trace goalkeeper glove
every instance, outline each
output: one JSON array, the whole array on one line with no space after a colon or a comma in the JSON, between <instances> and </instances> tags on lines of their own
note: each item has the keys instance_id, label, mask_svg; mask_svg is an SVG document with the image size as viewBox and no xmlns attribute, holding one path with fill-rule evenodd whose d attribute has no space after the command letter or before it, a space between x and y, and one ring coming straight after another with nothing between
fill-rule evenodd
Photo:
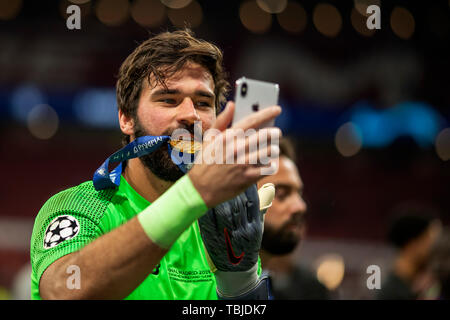
<instances>
[{"instance_id":1,"label":"goalkeeper glove","mask_svg":"<svg viewBox=\"0 0 450 320\"><path fill-rule=\"evenodd\" d=\"M211 270L215 275L217 284L217 292L220 299L268 299L270 292L268 276L258 277L257 271L259 251L261 246L264 224L264 214L271 205L275 192L274 184L266 184L257 191L256 185L253 185L244 192L236 197L217 206L198 219L201 234L206 250L206 254Z\"/></svg>"}]
</instances>

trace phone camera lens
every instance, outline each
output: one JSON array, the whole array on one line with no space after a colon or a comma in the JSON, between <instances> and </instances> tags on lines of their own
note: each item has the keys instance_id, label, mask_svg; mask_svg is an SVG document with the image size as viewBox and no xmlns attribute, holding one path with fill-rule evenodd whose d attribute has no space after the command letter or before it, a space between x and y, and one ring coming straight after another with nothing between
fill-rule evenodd
<instances>
[{"instance_id":1,"label":"phone camera lens","mask_svg":"<svg viewBox=\"0 0 450 320\"><path fill-rule=\"evenodd\" d=\"M241 96L244 97L246 96L248 88L247 89L247 84L245 83L244 82L241 88Z\"/></svg>"}]
</instances>

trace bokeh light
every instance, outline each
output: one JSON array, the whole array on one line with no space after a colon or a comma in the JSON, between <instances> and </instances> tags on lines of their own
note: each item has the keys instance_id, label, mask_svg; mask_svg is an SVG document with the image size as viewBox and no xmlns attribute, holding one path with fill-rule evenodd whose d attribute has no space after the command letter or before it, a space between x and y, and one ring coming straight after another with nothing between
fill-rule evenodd
<instances>
[{"instance_id":1,"label":"bokeh light","mask_svg":"<svg viewBox=\"0 0 450 320\"><path fill-rule=\"evenodd\" d=\"M359 128L355 124L351 122L347 122L342 125L337 131L335 138L335 144L337 149L340 154L346 157L352 156L358 153L362 146L362 135Z\"/></svg>"},{"instance_id":2,"label":"bokeh light","mask_svg":"<svg viewBox=\"0 0 450 320\"><path fill-rule=\"evenodd\" d=\"M344 277L345 271L345 265L344 260L342 256L337 254L326 254L319 258L317 264L316 275L318 280L331 291L336 289L341 283Z\"/></svg>"},{"instance_id":3,"label":"bokeh light","mask_svg":"<svg viewBox=\"0 0 450 320\"><path fill-rule=\"evenodd\" d=\"M0 20L10 20L15 18L19 13L21 9L23 4L22 0L9 0L7 1L0 1Z\"/></svg>"},{"instance_id":4,"label":"bokeh light","mask_svg":"<svg viewBox=\"0 0 450 320\"><path fill-rule=\"evenodd\" d=\"M187 26L191 28L198 27L202 22L203 18L203 14L202 9L199 3L193 0L189 5L180 9L168 9L168 16L173 25L177 27L182 28Z\"/></svg>"},{"instance_id":5,"label":"bokeh light","mask_svg":"<svg viewBox=\"0 0 450 320\"><path fill-rule=\"evenodd\" d=\"M307 15L303 7L299 3L293 2L289 2L285 10L277 15L278 22L283 29L291 33L298 33L302 32L305 28L307 24Z\"/></svg>"},{"instance_id":6,"label":"bokeh light","mask_svg":"<svg viewBox=\"0 0 450 320\"><path fill-rule=\"evenodd\" d=\"M189 5L190 4L192 0L161 0L162 3L169 8L174 9L180 9L185 7Z\"/></svg>"},{"instance_id":7,"label":"bokeh light","mask_svg":"<svg viewBox=\"0 0 450 320\"><path fill-rule=\"evenodd\" d=\"M438 134L436 138L435 145L436 151L439 157L444 161L446 161L450 159L450 128L445 128Z\"/></svg>"},{"instance_id":8,"label":"bokeh light","mask_svg":"<svg viewBox=\"0 0 450 320\"><path fill-rule=\"evenodd\" d=\"M131 9L131 15L134 20L139 24L146 27L155 27L160 25L164 21L165 17L165 6L158 0L137 0L132 3Z\"/></svg>"},{"instance_id":9,"label":"bokeh light","mask_svg":"<svg viewBox=\"0 0 450 320\"><path fill-rule=\"evenodd\" d=\"M334 6L330 4L326 4L322 3L317 5L314 9L313 16L313 22L317 30L322 34L328 37L336 37L340 33L342 26L342 18L338 10Z\"/></svg>"},{"instance_id":10,"label":"bokeh light","mask_svg":"<svg viewBox=\"0 0 450 320\"><path fill-rule=\"evenodd\" d=\"M53 108L48 105L44 104L40 104L32 108L28 115L27 121L28 129L32 135L39 139L49 139L54 136L57 131L59 123L59 118L56 112Z\"/></svg>"},{"instance_id":11,"label":"bokeh light","mask_svg":"<svg viewBox=\"0 0 450 320\"><path fill-rule=\"evenodd\" d=\"M63 19L65 20L68 18L69 14L67 14L67 9L70 5L74 4L74 0L70 1L71 0L61 0L60 3L59 7L60 13ZM81 0L80 3L75 4L80 7L80 9L81 17L85 17L89 15L91 12L92 3L89 1L85 1L81 3Z\"/></svg>"},{"instance_id":12,"label":"bokeh light","mask_svg":"<svg viewBox=\"0 0 450 320\"><path fill-rule=\"evenodd\" d=\"M362 15L359 11L354 8L352 8L351 15L351 21L352 25L357 32L362 35L367 37L371 36L375 33L375 29L371 29L373 30L367 28L367 15Z\"/></svg>"},{"instance_id":13,"label":"bokeh light","mask_svg":"<svg viewBox=\"0 0 450 320\"><path fill-rule=\"evenodd\" d=\"M117 108L116 93L114 89L102 89L92 88L80 92L74 97L73 106L75 115L81 123L92 127L109 128L117 128L118 126Z\"/></svg>"},{"instance_id":14,"label":"bokeh light","mask_svg":"<svg viewBox=\"0 0 450 320\"><path fill-rule=\"evenodd\" d=\"M254 33L258 33L260 34L264 33L270 29L272 21L272 15L262 10L255 1L246 1L241 4L239 12L240 19L242 24L250 31Z\"/></svg>"},{"instance_id":15,"label":"bokeh light","mask_svg":"<svg viewBox=\"0 0 450 320\"><path fill-rule=\"evenodd\" d=\"M274 14L283 12L286 8L288 1L286 0L256 0L257 3L260 8L265 11L269 13Z\"/></svg>"},{"instance_id":16,"label":"bokeh light","mask_svg":"<svg viewBox=\"0 0 450 320\"><path fill-rule=\"evenodd\" d=\"M375 5L380 6L380 0L354 0L354 9L360 14L364 16L368 16L367 13L367 7L371 5Z\"/></svg>"},{"instance_id":17,"label":"bokeh light","mask_svg":"<svg viewBox=\"0 0 450 320\"><path fill-rule=\"evenodd\" d=\"M407 40L414 34L415 28L415 22L414 18L410 12L406 8L400 7L395 7L392 11L390 19L390 23L392 31L400 38Z\"/></svg>"},{"instance_id":18,"label":"bokeh light","mask_svg":"<svg viewBox=\"0 0 450 320\"><path fill-rule=\"evenodd\" d=\"M85 4L91 1L89 0L67 0L74 4L78 4L77 5L81 4Z\"/></svg>"},{"instance_id":19,"label":"bokeh light","mask_svg":"<svg viewBox=\"0 0 450 320\"><path fill-rule=\"evenodd\" d=\"M128 19L129 11L129 4L128 0L99 0L96 7L96 13L99 20L106 25L111 26L118 26L124 23Z\"/></svg>"},{"instance_id":20,"label":"bokeh light","mask_svg":"<svg viewBox=\"0 0 450 320\"><path fill-rule=\"evenodd\" d=\"M26 123L28 115L31 110L35 105L47 103L47 99L45 95L37 86L24 84L16 88L12 93L10 103L10 111L13 118L20 122Z\"/></svg>"}]
</instances>

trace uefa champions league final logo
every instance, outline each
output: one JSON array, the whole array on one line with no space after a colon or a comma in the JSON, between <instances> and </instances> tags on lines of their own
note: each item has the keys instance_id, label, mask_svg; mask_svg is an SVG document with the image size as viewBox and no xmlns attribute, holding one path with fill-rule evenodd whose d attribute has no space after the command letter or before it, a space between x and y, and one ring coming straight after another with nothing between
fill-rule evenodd
<instances>
[{"instance_id":1,"label":"uefa champions league final logo","mask_svg":"<svg viewBox=\"0 0 450 320\"><path fill-rule=\"evenodd\" d=\"M276 128L271 128L257 130L253 129L244 130L231 128L230 130L222 131L213 128L209 129L202 133L202 122L197 120L194 124L194 136L186 129L176 129L172 134L170 144L173 146L171 155L173 159L177 159L184 164L190 166L201 163L212 164L244 164L261 165L261 175L273 175L278 171L279 143L281 131ZM195 152L195 159L191 156Z\"/></svg>"}]
</instances>

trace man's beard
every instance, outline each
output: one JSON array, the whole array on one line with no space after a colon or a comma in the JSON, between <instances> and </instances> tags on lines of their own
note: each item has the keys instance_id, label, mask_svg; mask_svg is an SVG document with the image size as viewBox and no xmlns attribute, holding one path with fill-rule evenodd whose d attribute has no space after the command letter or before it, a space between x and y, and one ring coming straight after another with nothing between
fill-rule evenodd
<instances>
[{"instance_id":1,"label":"man's beard","mask_svg":"<svg viewBox=\"0 0 450 320\"><path fill-rule=\"evenodd\" d=\"M285 230L286 225L277 230L271 227L272 226L265 225L261 247L266 251L274 255L281 255L291 253L296 247L300 241L300 237L298 234L291 231Z\"/></svg>"},{"instance_id":2,"label":"man's beard","mask_svg":"<svg viewBox=\"0 0 450 320\"><path fill-rule=\"evenodd\" d=\"M139 158L144 165L146 167L155 175L159 178L165 181L174 182L176 181L184 175L184 172L172 161L168 147L168 143L165 143L153 152L149 154L139 157ZM134 134L136 138L144 136L152 135L144 131L138 120L136 120L136 128ZM171 135L169 133L163 135Z\"/></svg>"}]
</instances>

